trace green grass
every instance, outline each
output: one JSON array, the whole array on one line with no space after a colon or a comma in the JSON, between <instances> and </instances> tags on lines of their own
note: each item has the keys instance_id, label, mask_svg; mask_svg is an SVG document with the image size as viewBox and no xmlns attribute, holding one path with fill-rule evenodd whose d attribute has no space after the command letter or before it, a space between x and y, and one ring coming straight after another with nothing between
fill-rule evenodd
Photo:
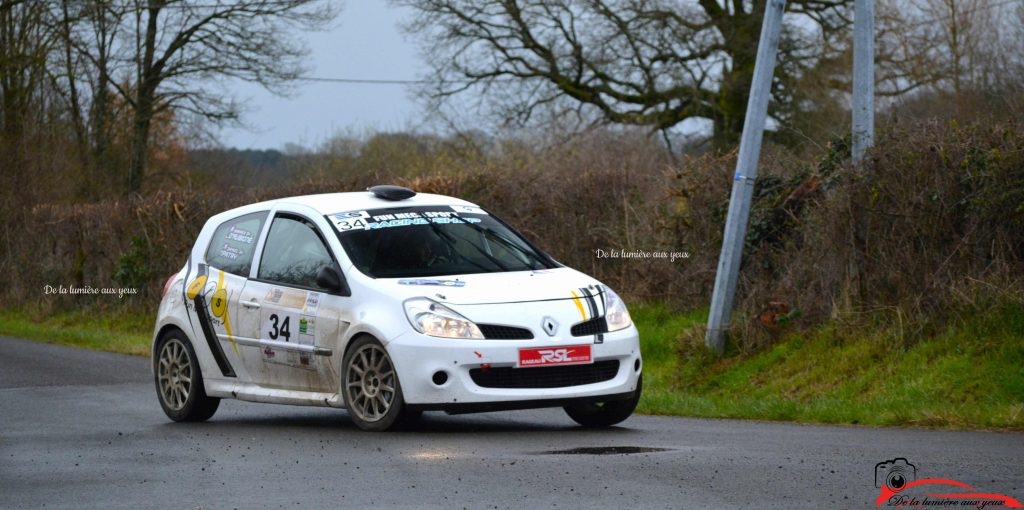
<instances>
[{"instance_id":1,"label":"green grass","mask_svg":"<svg viewBox=\"0 0 1024 510\"><path fill-rule=\"evenodd\" d=\"M118 310L99 311L95 310L67 312L55 314L42 314L38 312L19 310L0 310L0 335L66 345L95 350L145 356L149 355L152 330L154 321L152 316L138 312Z\"/></svg>"},{"instance_id":2,"label":"green grass","mask_svg":"<svg viewBox=\"0 0 1024 510\"><path fill-rule=\"evenodd\" d=\"M853 332L837 331L835 325L827 325L804 335L793 335L767 350L747 355L714 356L706 352L693 335L680 334L698 326L707 318L705 313L672 314L662 305L638 306L632 313L640 331L644 359L645 390L639 409L642 413L720 418L736 418L846 424L927 426L931 427L1024 429L1024 311L1013 306L991 309L955 321L938 334L907 347L896 347L886 328Z\"/></svg>"},{"instance_id":3,"label":"green grass","mask_svg":"<svg viewBox=\"0 0 1024 510\"><path fill-rule=\"evenodd\" d=\"M937 334L904 348L892 340L893 332L885 328L840 331L834 323L800 335L792 335L767 350L744 355L732 354L722 357L708 353L694 332L706 318L706 311L678 313L659 303L633 306L631 312L640 331L644 364L645 389L638 411L650 414L848 424L925 426L930 427L1024 429L1024 310L1014 306L994 307L955 321ZM14 310L0 310L0 334L97 350L148 356L153 317L146 313L118 311L79 311L50 315Z\"/></svg>"}]
</instances>

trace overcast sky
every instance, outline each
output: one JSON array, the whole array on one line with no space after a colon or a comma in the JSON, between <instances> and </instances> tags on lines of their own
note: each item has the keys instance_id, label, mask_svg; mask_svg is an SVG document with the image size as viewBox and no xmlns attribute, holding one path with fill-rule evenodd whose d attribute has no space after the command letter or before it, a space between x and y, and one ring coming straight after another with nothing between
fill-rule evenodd
<instances>
[{"instance_id":1,"label":"overcast sky","mask_svg":"<svg viewBox=\"0 0 1024 510\"><path fill-rule=\"evenodd\" d=\"M247 99L250 110L243 119L252 129L226 128L220 131L220 140L225 146L246 149L281 149L287 143L295 143L314 148L336 133L413 129L422 118L420 107L410 96L408 86L383 84L300 83L295 86L291 97L277 97L252 84L238 83L232 92L240 99ZM351 0L344 3L332 30L305 34L305 38L312 53L309 58L311 76L335 78L416 80L426 69L419 56L419 47L400 32L398 24L409 12L388 7L386 2L375 0Z\"/></svg>"}]
</instances>

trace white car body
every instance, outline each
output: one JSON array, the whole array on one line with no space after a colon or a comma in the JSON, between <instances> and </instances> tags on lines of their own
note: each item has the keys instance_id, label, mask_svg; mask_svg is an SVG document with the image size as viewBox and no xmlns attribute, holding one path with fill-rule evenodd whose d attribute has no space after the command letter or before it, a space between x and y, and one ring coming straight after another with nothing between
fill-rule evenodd
<instances>
[{"instance_id":1,"label":"white car body","mask_svg":"<svg viewBox=\"0 0 1024 510\"><path fill-rule=\"evenodd\" d=\"M382 344L391 358L409 408L458 412L560 406L573 402L626 396L637 390L641 365L638 332L634 325L607 333L572 336L571 327L601 317L606 289L599 281L570 268L450 275L422 279L370 277L354 265L339 239L340 212L356 217L361 212L390 208L428 206L486 216L476 204L445 196L420 194L397 202L365 192L327 194L278 199L229 210L209 218L196 241L187 264L170 280L160 305L154 333L154 360L159 339L172 328L182 331L194 347L207 396L283 404L342 407L343 356L352 339L369 334ZM318 229L351 292L349 296L259 279L258 272L272 222L278 217L306 219ZM541 377L553 367L518 367L521 349L543 349L540 362L570 360L572 347L590 348L589 365L617 361L618 367L601 381L582 384L546 382L544 387L505 387L508 383L476 383L471 371L509 374L514 379ZM519 327L531 331L533 339L459 339L430 336L413 327L403 306L407 299L425 297L438 302L476 324ZM247 273L233 274L206 261L211 245L224 248L216 256L253 257ZM215 232L241 217L255 213L266 214L257 232L230 225L224 238L213 239Z\"/></svg>"}]
</instances>

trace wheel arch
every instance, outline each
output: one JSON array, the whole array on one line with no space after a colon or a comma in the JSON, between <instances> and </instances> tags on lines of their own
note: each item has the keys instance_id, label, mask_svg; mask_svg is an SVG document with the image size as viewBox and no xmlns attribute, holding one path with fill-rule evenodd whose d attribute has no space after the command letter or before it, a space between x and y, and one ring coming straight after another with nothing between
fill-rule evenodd
<instances>
[{"instance_id":1,"label":"wheel arch","mask_svg":"<svg viewBox=\"0 0 1024 510\"><path fill-rule=\"evenodd\" d=\"M386 346L377 335L369 331L364 330L355 333L349 337L342 352L341 360L345 360L353 345L359 340L364 337L370 338L378 342L386 350ZM343 376L345 367L343 363L341 372Z\"/></svg>"},{"instance_id":2,"label":"wheel arch","mask_svg":"<svg viewBox=\"0 0 1024 510\"><path fill-rule=\"evenodd\" d=\"M156 365L158 358L158 354L157 349L163 339L170 334L175 331L179 332L192 343L187 334L183 329L176 324L172 323L168 323L159 328L154 336L151 348L151 364L150 362L151 375L156 375Z\"/></svg>"}]
</instances>

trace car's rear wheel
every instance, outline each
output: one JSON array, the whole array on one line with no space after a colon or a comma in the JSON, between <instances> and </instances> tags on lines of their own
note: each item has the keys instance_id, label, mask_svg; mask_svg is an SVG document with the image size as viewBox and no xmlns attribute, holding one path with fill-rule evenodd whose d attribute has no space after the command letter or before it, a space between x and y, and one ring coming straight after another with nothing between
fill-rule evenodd
<instances>
[{"instance_id":1,"label":"car's rear wheel","mask_svg":"<svg viewBox=\"0 0 1024 510\"><path fill-rule=\"evenodd\" d=\"M174 421L185 422L205 421L214 415L221 400L206 395L201 372L195 352L189 341L182 332L175 330L162 336L157 346L157 355L154 361L155 384L161 406L167 416Z\"/></svg>"},{"instance_id":2,"label":"car's rear wheel","mask_svg":"<svg viewBox=\"0 0 1024 510\"><path fill-rule=\"evenodd\" d=\"M400 383L392 361L384 346L371 336L362 336L354 341L347 351L343 361L344 371L342 379L342 392L346 408L354 423L363 430L374 431L388 430L398 423L406 421L405 417L412 418L416 413L408 409L405 404Z\"/></svg>"},{"instance_id":3,"label":"car's rear wheel","mask_svg":"<svg viewBox=\"0 0 1024 510\"><path fill-rule=\"evenodd\" d=\"M642 390L642 375L638 378L636 391L629 399L601 402L590 402L565 406L564 410L573 420L585 427L608 427L619 423L627 419L634 411L639 401Z\"/></svg>"}]
</instances>

